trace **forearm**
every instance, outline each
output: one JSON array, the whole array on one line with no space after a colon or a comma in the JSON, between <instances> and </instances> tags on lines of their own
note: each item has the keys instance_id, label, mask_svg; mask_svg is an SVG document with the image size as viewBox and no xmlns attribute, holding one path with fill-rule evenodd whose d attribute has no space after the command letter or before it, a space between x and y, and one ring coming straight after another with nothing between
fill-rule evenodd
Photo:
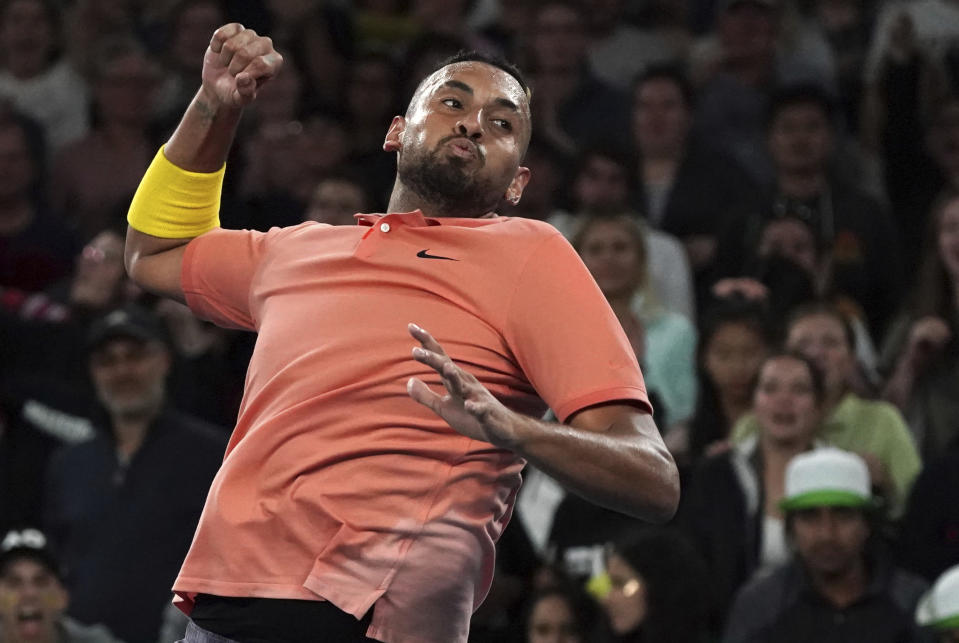
<instances>
[{"instance_id":1,"label":"forearm","mask_svg":"<svg viewBox=\"0 0 959 643\"><path fill-rule=\"evenodd\" d=\"M163 149L167 159L182 169L194 172L209 173L218 171L224 164L233 141L243 108L223 105L202 88L197 93L171 137Z\"/></svg>"},{"instance_id":2,"label":"forearm","mask_svg":"<svg viewBox=\"0 0 959 643\"><path fill-rule=\"evenodd\" d=\"M605 431L547 422L523 416L517 416L512 449L573 492L596 504L652 522L668 521L675 512L679 496L679 484L676 466L658 433L650 415L620 417L613 420Z\"/></svg>"}]
</instances>

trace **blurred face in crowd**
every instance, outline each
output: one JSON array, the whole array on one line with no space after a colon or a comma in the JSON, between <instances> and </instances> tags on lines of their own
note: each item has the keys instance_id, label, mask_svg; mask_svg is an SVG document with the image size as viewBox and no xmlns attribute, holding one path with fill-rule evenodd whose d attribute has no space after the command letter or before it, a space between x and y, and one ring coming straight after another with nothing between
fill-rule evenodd
<instances>
[{"instance_id":1,"label":"blurred face in crowd","mask_svg":"<svg viewBox=\"0 0 959 643\"><path fill-rule=\"evenodd\" d=\"M84 247L76 261L75 272L71 287L71 299L73 303L95 308L103 308L114 300L126 275L123 261L124 239L116 232L105 230L97 235Z\"/></svg>"},{"instance_id":2,"label":"blurred face in crowd","mask_svg":"<svg viewBox=\"0 0 959 643\"><path fill-rule=\"evenodd\" d=\"M556 594L551 594L543 597L535 604L531 612L527 628L527 643L582 643L581 637L577 634L576 617L571 606L563 596Z\"/></svg>"},{"instance_id":3,"label":"blurred face in crowd","mask_svg":"<svg viewBox=\"0 0 959 643\"><path fill-rule=\"evenodd\" d=\"M947 273L951 278L953 282L959 282L959 198L954 198L945 204L939 217L937 243L940 256Z\"/></svg>"},{"instance_id":4,"label":"blurred face in crowd","mask_svg":"<svg viewBox=\"0 0 959 643\"><path fill-rule=\"evenodd\" d=\"M801 103L783 107L774 118L771 124L768 136L770 152L777 170L782 173L811 173L823 171L825 167L832 150L832 134L827 116L819 105Z\"/></svg>"},{"instance_id":5,"label":"blurred face in crowd","mask_svg":"<svg viewBox=\"0 0 959 643\"><path fill-rule=\"evenodd\" d=\"M598 154L593 154L585 161L574 182L573 191L577 206L580 210L591 211L607 211L625 208L629 197L629 185L626 168L614 160Z\"/></svg>"},{"instance_id":6,"label":"blurred face in crowd","mask_svg":"<svg viewBox=\"0 0 959 643\"><path fill-rule=\"evenodd\" d=\"M637 145L642 155L647 158L672 157L680 153L684 147L691 120L689 107L686 103L681 89L673 80L666 78L651 78L637 87L634 94L633 113L633 126Z\"/></svg>"},{"instance_id":7,"label":"blurred face in crowd","mask_svg":"<svg viewBox=\"0 0 959 643\"><path fill-rule=\"evenodd\" d=\"M607 567L607 572L610 578L611 588L609 592L603 600L602 605L608 616L611 628L616 635L624 635L637 629L645 620L648 612L647 595L647 587L640 575L618 554L613 553L608 556Z\"/></svg>"},{"instance_id":8,"label":"blurred face in crowd","mask_svg":"<svg viewBox=\"0 0 959 643\"><path fill-rule=\"evenodd\" d=\"M790 356L778 356L767 360L761 367L753 401L753 409L763 439L779 443L802 444L811 441L818 425L819 417L819 408L809 364Z\"/></svg>"},{"instance_id":9,"label":"blurred face in crowd","mask_svg":"<svg viewBox=\"0 0 959 643\"><path fill-rule=\"evenodd\" d=\"M855 356L847 338L844 326L840 320L829 314L813 314L795 320L788 329L786 344L787 348L800 353L814 362L822 374L827 393L836 394L845 390L855 364Z\"/></svg>"},{"instance_id":10,"label":"blurred face in crowd","mask_svg":"<svg viewBox=\"0 0 959 643\"><path fill-rule=\"evenodd\" d=\"M13 0L5 8L0 18L0 42L4 64L14 76L21 79L30 78L44 71L50 63L55 43L54 25L45 5L37 0Z\"/></svg>"},{"instance_id":11,"label":"blurred face in crowd","mask_svg":"<svg viewBox=\"0 0 959 643\"><path fill-rule=\"evenodd\" d=\"M839 577L847 573L861 563L865 544L869 534L869 527L865 517L860 509L845 507L818 507L794 511L791 517L791 535L797 554L812 574L821 578Z\"/></svg>"},{"instance_id":12,"label":"blurred face in crowd","mask_svg":"<svg viewBox=\"0 0 959 643\"><path fill-rule=\"evenodd\" d=\"M354 214L364 212L366 208L366 196L361 187L354 183L344 179L332 178L321 181L314 192L307 211L307 219L333 225L349 225L354 223Z\"/></svg>"},{"instance_id":13,"label":"blurred face in crowd","mask_svg":"<svg viewBox=\"0 0 959 643\"><path fill-rule=\"evenodd\" d=\"M379 127L388 120L394 112L395 101L396 71L385 59L371 57L354 63L350 68L350 79L347 91L347 100L350 112L355 121L372 124Z\"/></svg>"},{"instance_id":14,"label":"blurred face in crowd","mask_svg":"<svg viewBox=\"0 0 959 643\"><path fill-rule=\"evenodd\" d=\"M260 123L287 123L296 119L302 94L302 75L295 65L284 65L283 72L275 76L259 93L253 107Z\"/></svg>"},{"instance_id":15,"label":"blurred face in crowd","mask_svg":"<svg viewBox=\"0 0 959 643\"><path fill-rule=\"evenodd\" d=\"M814 278L819 274L819 265L816 240L812 231L808 225L803 222L791 217L786 217L773 220L767 223L761 234L758 247L758 256L765 258L776 256L786 258L802 268Z\"/></svg>"},{"instance_id":16,"label":"blurred face in crowd","mask_svg":"<svg viewBox=\"0 0 959 643\"><path fill-rule=\"evenodd\" d=\"M25 643L30 642L57 643L60 639L55 625L67 607L67 592L55 574L45 565L30 557L18 557L6 564L0 577L0 629L5 643Z\"/></svg>"},{"instance_id":17,"label":"blurred face in crowd","mask_svg":"<svg viewBox=\"0 0 959 643\"><path fill-rule=\"evenodd\" d=\"M546 3L533 16L531 41L536 72L565 71L577 70L583 62L588 42L585 25L582 18L576 10L567 5Z\"/></svg>"},{"instance_id":18,"label":"blurred face in crowd","mask_svg":"<svg viewBox=\"0 0 959 643\"><path fill-rule=\"evenodd\" d=\"M754 378L767 352L767 346L762 336L747 323L731 322L722 325L706 340L708 343L703 353L703 366L721 397L748 403Z\"/></svg>"},{"instance_id":19,"label":"blurred face in crowd","mask_svg":"<svg viewBox=\"0 0 959 643\"><path fill-rule=\"evenodd\" d=\"M24 131L16 123L0 123L0 203L23 198L28 192L34 179L34 166Z\"/></svg>"},{"instance_id":20,"label":"blurred face in crowd","mask_svg":"<svg viewBox=\"0 0 959 643\"><path fill-rule=\"evenodd\" d=\"M529 177L529 169L519 166L529 141L531 126L528 98L518 81L505 71L484 63L472 61L447 65L426 79L420 86L405 117L394 117L383 148L398 151L397 174L405 187L443 212L463 216L480 216L495 209L504 197L513 196L520 197Z\"/></svg>"},{"instance_id":21,"label":"blurred face in crowd","mask_svg":"<svg viewBox=\"0 0 959 643\"><path fill-rule=\"evenodd\" d=\"M582 259L607 299L613 299L627 297L644 281L646 268L642 249L638 248L635 234L629 230L630 221L611 220L592 223L579 244L579 252Z\"/></svg>"},{"instance_id":22,"label":"blurred face in crowd","mask_svg":"<svg viewBox=\"0 0 959 643\"><path fill-rule=\"evenodd\" d=\"M117 337L104 342L91 353L90 370L98 398L112 416L136 416L149 415L161 406L165 393L165 380L170 368L170 356L168 351L159 341L146 341L125 337Z\"/></svg>"},{"instance_id":23,"label":"blurred face in crowd","mask_svg":"<svg viewBox=\"0 0 959 643\"><path fill-rule=\"evenodd\" d=\"M111 61L102 69L96 83L96 99L100 114L105 121L132 124L147 124L152 116L154 102L160 79L160 69L144 52L130 51Z\"/></svg>"},{"instance_id":24,"label":"blurred face in crowd","mask_svg":"<svg viewBox=\"0 0 959 643\"><path fill-rule=\"evenodd\" d=\"M746 0L735 3L720 14L718 24L718 32L726 59L730 64L745 63L754 63L758 61L772 61L776 44L778 18L774 9L752 0Z\"/></svg>"}]
</instances>

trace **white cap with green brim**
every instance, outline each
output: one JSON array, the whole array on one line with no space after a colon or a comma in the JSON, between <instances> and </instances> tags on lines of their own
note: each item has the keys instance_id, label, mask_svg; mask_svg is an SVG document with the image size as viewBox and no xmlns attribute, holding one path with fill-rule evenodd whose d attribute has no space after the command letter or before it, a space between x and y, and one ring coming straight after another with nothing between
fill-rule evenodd
<instances>
[{"instance_id":1,"label":"white cap with green brim","mask_svg":"<svg viewBox=\"0 0 959 643\"><path fill-rule=\"evenodd\" d=\"M916 612L916 621L920 626L933 628L938 631L959 629L959 564L942 573L931 589L919 601Z\"/></svg>"},{"instance_id":2,"label":"white cap with green brim","mask_svg":"<svg viewBox=\"0 0 959 643\"><path fill-rule=\"evenodd\" d=\"M802 453L794 457L787 465L784 494L779 506L785 511L824 507L854 507L869 508L874 506L868 468L864 460L856 454L838 449L827 447Z\"/></svg>"}]
</instances>

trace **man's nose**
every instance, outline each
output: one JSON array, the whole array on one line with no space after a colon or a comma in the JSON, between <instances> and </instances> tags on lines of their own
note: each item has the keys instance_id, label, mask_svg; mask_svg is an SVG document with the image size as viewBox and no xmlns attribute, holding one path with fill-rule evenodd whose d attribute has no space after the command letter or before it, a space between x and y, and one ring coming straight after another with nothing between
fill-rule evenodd
<instances>
[{"instance_id":1,"label":"man's nose","mask_svg":"<svg viewBox=\"0 0 959 643\"><path fill-rule=\"evenodd\" d=\"M477 139L481 137L483 132L481 116L480 111L474 111L463 115L457 122L457 129L460 134L471 139Z\"/></svg>"}]
</instances>

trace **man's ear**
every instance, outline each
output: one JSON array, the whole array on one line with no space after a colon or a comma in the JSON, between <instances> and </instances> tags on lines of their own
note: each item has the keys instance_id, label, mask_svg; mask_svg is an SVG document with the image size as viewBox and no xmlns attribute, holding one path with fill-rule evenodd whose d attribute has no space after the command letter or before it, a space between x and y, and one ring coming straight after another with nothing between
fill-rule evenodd
<instances>
[{"instance_id":1,"label":"man's ear","mask_svg":"<svg viewBox=\"0 0 959 643\"><path fill-rule=\"evenodd\" d=\"M522 196L523 192L531 177L531 171L526 167L520 166L517 171L506 192L505 199L514 205L518 204Z\"/></svg>"},{"instance_id":2,"label":"man's ear","mask_svg":"<svg viewBox=\"0 0 959 643\"><path fill-rule=\"evenodd\" d=\"M405 129L406 122L404 117L400 116L394 116L385 138L383 146L383 150L387 152L397 152L402 149L401 136Z\"/></svg>"}]
</instances>

